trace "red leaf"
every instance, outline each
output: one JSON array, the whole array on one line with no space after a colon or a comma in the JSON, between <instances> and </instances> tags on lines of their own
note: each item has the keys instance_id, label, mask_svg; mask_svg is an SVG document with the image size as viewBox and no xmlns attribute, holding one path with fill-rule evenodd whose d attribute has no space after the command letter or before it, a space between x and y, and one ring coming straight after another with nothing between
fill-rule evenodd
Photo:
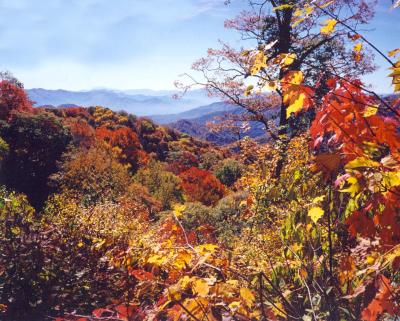
<instances>
[{"instance_id":1,"label":"red leaf","mask_svg":"<svg viewBox=\"0 0 400 321\"><path fill-rule=\"evenodd\" d=\"M132 275L137 279L140 281L147 281L152 280L154 279L154 275L152 273L142 270L133 270L129 273Z\"/></svg>"}]
</instances>

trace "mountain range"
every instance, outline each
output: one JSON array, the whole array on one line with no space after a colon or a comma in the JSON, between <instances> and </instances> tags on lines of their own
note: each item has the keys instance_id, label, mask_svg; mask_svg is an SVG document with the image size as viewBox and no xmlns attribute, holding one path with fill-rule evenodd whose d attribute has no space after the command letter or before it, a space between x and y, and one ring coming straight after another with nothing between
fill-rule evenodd
<instances>
[{"instance_id":1,"label":"mountain range","mask_svg":"<svg viewBox=\"0 0 400 321\"><path fill-rule=\"evenodd\" d=\"M121 110L140 116L159 115L174 114L184 112L197 107L210 104L216 101L216 99L211 98L202 90L195 90L187 92L182 98L176 99L172 96L178 92L170 91L132 90L122 91L103 89L98 89L87 91L49 90L41 88L27 89L29 97L37 106L47 106L62 107L74 105L85 107L94 106L104 106L116 111Z\"/></svg>"}]
</instances>

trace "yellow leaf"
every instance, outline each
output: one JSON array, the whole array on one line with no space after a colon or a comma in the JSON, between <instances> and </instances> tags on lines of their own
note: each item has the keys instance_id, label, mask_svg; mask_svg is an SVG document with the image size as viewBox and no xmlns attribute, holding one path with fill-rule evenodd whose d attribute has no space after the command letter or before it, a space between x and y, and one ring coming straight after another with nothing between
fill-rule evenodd
<instances>
[{"instance_id":1,"label":"yellow leaf","mask_svg":"<svg viewBox=\"0 0 400 321\"><path fill-rule=\"evenodd\" d=\"M314 8L308 4L305 4L304 9L307 16L311 14L314 10Z\"/></svg>"},{"instance_id":2,"label":"yellow leaf","mask_svg":"<svg viewBox=\"0 0 400 321\"><path fill-rule=\"evenodd\" d=\"M180 270L185 268L190 262L192 258L192 254L188 252L183 252L179 253L175 260L173 264L176 268L180 269Z\"/></svg>"},{"instance_id":3,"label":"yellow leaf","mask_svg":"<svg viewBox=\"0 0 400 321\"><path fill-rule=\"evenodd\" d=\"M318 203L323 201L325 199L325 195L324 195L314 198L312 202L314 203Z\"/></svg>"},{"instance_id":4,"label":"yellow leaf","mask_svg":"<svg viewBox=\"0 0 400 321\"><path fill-rule=\"evenodd\" d=\"M300 93L298 97L287 107L287 118L289 118L292 113L295 113L299 111L303 108L304 104L304 101L306 97L304 93Z\"/></svg>"},{"instance_id":5,"label":"yellow leaf","mask_svg":"<svg viewBox=\"0 0 400 321\"><path fill-rule=\"evenodd\" d=\"M235 311L240 307L240 302L236 301L232 301L234 302L230 303L228 307L232 310Z\"/></svg>"},{"instance_id":6,"label":"yellow leaf","mask_svg":"<svg viewBox=\"0 0 400 321\"><path fill-rule=\"evenodd\" d=\"M251 90L252 91L254 87L253 85L249 85L246 89L244 93L244 96L247 97L251 94Z\"/></svg>"},{"instance_id":7,"label":"yellow leaf","mask_svg":"<svg viewBox=\"0 0 400 321\"><path fill-rule=\"evenodd\" d=\"M158 266L159 266L166 262L167 260L167 258L163 256L157 255L157 254L148 258L147 263L154 264Z\"/></svg>"},{"instance_id":8,"label":"yellow leaf","mask_svg":"<svg viewBox=\"0 0 400 321\"><path fill-rule=\"evenodd\" d=\"M341 189L340 192L349 193L350 193L353 198L358 192L360 188L360 187L356 178L352 176L346 179L346 180L350 185L349 187L345 189Z\"/></svg>"},{"instance_id":9,"label":"yellow leaf","mask_svg":"<svg viewBox=\"0 0 400 321\"><path fill-rule=\"evenodd\" d=\"M293 63L297 57L296 55L297 54L292 53L284 55L284 57L282 61L283 64L287 66L293 64Z\"/></svg>"},{"instance_id":10,"label":"yellow leaf","mask_svg":"<svg viewBox=\"0 0 400 321\"><path fill-rule=\"evenodd\" d=\"M324 23L320 30L322 34L329 34L333 32L335 27L337 23L337 20L333 19L327 19Z\"/></svg>"},{"instance_id":11,"label":"yellow leaf","mask_svg":"<svg viewBox=\"0 0 400 321\"><path fill-rule=\"evenodd\" d=\"M384 186L387 188L385 189L390 189L392 188L400 185L400 172L388 172L386 173L382 173Z\"/></svg>"},{"instance_id":12,"label":"yellow leaf","mask_svg":"<svg viewBox=\"0 0 400 321\"><path fill-rule=\"evenodd\" d=\"M388 56L391 57L393 57L400 53L400 48L399 48L392 50L388 52Z\"/></svg>"},{"instance_id":13,"label":"yellow leaf","mask_svg":"<svg viewBox=\"0 0 400 321\"><path fill-rule=\"evenodd\" d=\"M273 7L273 9L274 11L281 10L291 9L293 6L293 5L288 4L284 4L279 6Z\"/></svg>"},{"instance_id":14,"label":"yellow leaf","mask_svg":"<svg viewBox=\"0 0 400 321\"><path fill-rule=\"evenodd\" d=\"M281 80L282 82L287 84L288 85L300 85L302 82L304 77L302 71L292 71L289 73Z\"/></svg>"},{"instance_id":15,"label":"yellow leaf","mask_svg":"<svg viewBox=\"0 0 400 321\"><path fill-rule=\"evenodd\" d=\"M213 254L218 247L217 245L211 244L205 244L197 246L196 245L195 250L200 255Z\"/></svg>"},{"instance_id":16,"label":"yellow leaf","mask_svg":"<svg viewBox=\"0 0 400 321\"><path fill-rule=\"evenodd\" d=\"M363 45L362 43L357 43L359 44L354 45L353 50L355 53L360 53L361 50Z\"/></svg>"},{"instance_id":17,"label":"yellow leaf","mask_svg":"<svg viewBox=\"0 0 400 321\"><path fill-rule=\"evenodd\" d=\"M318 207L313 207L308 211L308 215L314 223L317 223L320 218L324 215L324 210L322 208Z\"/></svg>"},{"instance_id":18,"label":"yellow leaf","mask_svg":"<svg viewBox=\"0 0 400 321\"><path fill-rule=\"evenodd\" d=\"M84 243L82 242L80 242L76 245L80 248L84 246Z\"/></svg>"},{"instance_id":19,"label":"yellow leaf","mask_svg":"<svg viewBox=\"0 0 400 321\"><path fill-rule=\"evenodd\" d=\"M298 252L301 250L302 250L303 246L302 245L298 243L294 243L291 248L293 252L297 253Z\"/></svg>"},{"instance_id":20,"label":"yellow leaf","mask_svg":"<svg viewBox=\"0 0 400 321\"><path fill-rule=\"evenodd\" d=\"M203 279L199 278L194 281L193 280L192 287L193 293L201 297L204 297L208 295L209 291L209 286L207 282Z\"/></svg>"},{"instance_id":21,"label":"yellow leaf","mask_svg":"<svg viewBox=\"0 0 400 321\"><path fill-rule=\"evenodd\" d=\"M376 115L377 111L378 113L379 106L377 105L375 106L367 106L364 111L363 114L364 117L368 117Z\"/></svg>"},{"instance_id":22,"label":"yellow leaf","mask_svg":"<svg viewBox=\"0 0 400 321\"><path fill-rule=\"evenodd\" d=\"M364 168L368 168L379 167L380 165L380 163L369 159L364 157L359 157L355 159L346 164L345 168L347 169Z\"/></svg>"},{"instance_id":23,"label":"yellow leaf","mask_svg":"<svg viewBox=\"0 0 400 321\"><path fill-rule=\"evenodd\" d=\"M294 17L301 17L303 14L303 10L301 9L296 9L293 14Z\"/></svg>"},{"instance_id":24,"label":"yellow leaf","mask_svg":"<svg viewBox=\"0 0 400 321\"><path fill-rule=\"evenodd\" d=\"M396 92L400 91L400 58L395 65L396 66L389 68L394 71L392 71L392 72L389 76L393 78L392 81L393 86L394 84L394 92Z\"/></svg>"},{"instance_id":25,"label":"yellow leaf","mask_svg":"<svg viewBox=\"0 0 400 321\"><path fill-rule=\"evenodd\" d=\"M174 215L175 213L176 217L178 217L182 216L183 211L187 208L185 207L187 206L179 204L175 204L173 207Z\"/></svg>"},{"instance_id":26,"label":"yellow leaf","mask_svg":"<svg viewBox=\"0 0 400 321\"><path fill-rule=\"evenodd\" d=\"M251 290L247 288L241 288L240 291L240 295L243 300L248 307L251 308L255 300L255 297Z\"/></svg>"}]
</instances>

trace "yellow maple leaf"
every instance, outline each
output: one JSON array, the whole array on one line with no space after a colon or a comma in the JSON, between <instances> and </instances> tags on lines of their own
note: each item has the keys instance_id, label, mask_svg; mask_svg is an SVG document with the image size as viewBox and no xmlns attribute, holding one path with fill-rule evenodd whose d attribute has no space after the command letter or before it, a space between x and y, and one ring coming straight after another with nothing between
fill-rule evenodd
<instances>
[{"instance_id":1,"label":"yellow maple leaf","mask_svg":"<svg viewBox=\"0 0 400 321\"><path fill-rule=\"evenodd\" d=\"M314 223L317 223L320 218L324 215L324 210L322 208L318 207L313 207L308 211L308 215Z\"/></svg>"},{"instance_id":2,"label":"yellow maple leaf","mask_svg":"<svg viewBox=\"0 0 400 321\"><path fill-rule=\"evenodd\" d=\"M174 215L175 213L176 217L180 217L183 213L183 212L186 208L186 206L184 205L179 204L175 204L173 207Z\"/></svg>"},{"instance_id":3,"label":"yellow maple leaf","mask_svg":"<svg viewBox=\"0 0 400 321\"><path fill-rule=\"evenodd\" d=\"M248 307L251 308L255 300L255 297L251 290L247 288L241 288L240 291L240 295L243 300Z\"/></svg>"},{"instance_id":4,"label":"yellow maple leaf","mask_svg":"<svg viewBox=\"0 0 400 321\"><path fill-rule=\"evenodd\" d=\"M323 25L320 30L322 34L329 34L333 32L335 27L337 23L337 20L333 19L327 19L323 24Z\"/></svg>"},{"instance_id":5,"label":"yellow maple leaf","mask_svg":"<svg viewBox=\"0 0 400 321\"><path fill-rule=\"evenodd\" d=\"M294 6L290 4L284 4L279 6L273 7L274 12L275 11L282 10L290 9Z\"/></svg>"},{"instance_id":6,"label":"yellow maple leaf","mask_svg":"<svg viewBox=\"0 0 400 321\"><path fill-rule=\"evenodd\" d=\"M380 166L379 162L374 161L370 159L363 157L359 157L355 159L346 164L345 168L347 169L364 168L369 168L378 167Z\"/></svg>"},{"instance_id":7,"label":"yellow maple leaf","mask_svg":"<svg viewBox=\"0 0 400 321\"><path fill-rule=\"evenodd\" d=\"M393 70L389 76L393 78L392 81L393 86L394 84L394 92L396 92L400 91L400 58L395 65L396 66L389 68L392 70Z\"/></svg>"},{"instance_id":8,"label":"yellow maple leaf","mask_svg":"<svg viewBox=\"0 0 400 321\"><path fill-rule=\"evenodd\" d=\"M188 252L183 252L179 253L174 262L173 265L180 270L185 268L190 262L192 258L192 254Z\"/></svg>"},{"instance_id":9,"label":"yellow maple leaf","mask_svg":"<svg viewBox=\"0 0 400 321\"><path fill-rule=\"evenodd\" d=\"M282 63L287 66L293 64L293 63L297 57L296 54L292 53L288 53L290 54L286 54L283 56Z\"/></svg>"},{"instance_id":10,"label":"yellow maple leaf","mask_svg":"<svg viewBox=\"0 0 400 321\"><path fill-rule=\"evenodd\" d=\"M377 105L373 106L367 106L364 111L363 114L364 117L368 117L376 115L377 111L378 113L379 106Z\"/></svg>"},{"instance_id":11,"label":"yellow maple leaf","mask_svg":"<svg viewBox=\"0 0 400 321\"><path fill-rule=\"evenodd\" d=\"M217 245L211 244L201 244L203 245L196 246L195 249L196 252L201 255L212 254L213 254L218 247Z\"/></svg>"},{"instance_id":12,"label":"yellow maple leaf","mask_svg":"<svg viewBox=\"0 0 400 321\"><path fill-rule=\"evenodd\" d=\"M357 194L360 189L357 178L356 178L352 176L346 179L346 180L350 185L348 188L342 189L339 191L345 193L351 193L349 194L353 197Z\"/></svg>"},{"instance_id":13,"label":"yellow maple leaf","mask_svg":"<svg viewBox=\"0 0 400 321\"><path fill-rule=\"evenodd\" d=\"M194 281L193 280L192 287L193 293L201 297L204 297L208 295L209 291L209 287L208 282L203 279L199 278Z\"/></svg>"},{"instance_id":14,"label":"yellow maple leaf","mask_svg":"<svg viewBox=\"0 0 400 321\"><path fill-rule=\"evenodd\" d=\"M354 45L353 50L355 53L360 53L361 50L363 45L362 43L356 43L358 44Z\"/></svg>"},{"instance_id":15,"label":"yellow maple leaf","mask_svg":"<svg viewBox=\"0 0 400 321\"><path fill-rule=\"evenodd\" d=\"M163 256L157 255L150 256L147 261L147 263L152 264L156 264L154 265L160 266L167 261L167 258Z\"/></svg>"},{"instance_id":16,"label":"yellow maple leaf","mask_svg":"<svg viewBox=\"0 0 400 321\"><path fill-rule=\"evenodd\" d=\"M399 48L392 50L388 52L388 56L391 57L393 57L397 55L398 54L400 54L400 48Z\"/></svg>"},{"instance_id":17,"label":"yellow maple leaf","mask_svg":"<svg viewBox=\"0 0 400 321\"><path fill-rule=\"evenodd\" d=\"M287 118L289 118L292 113L295 113L299 111L303 108L304 104L304 101L306 97L304 93L300 93L297 97L296 99L292 100L287 109Z\"/></svg>"}]
</instances>

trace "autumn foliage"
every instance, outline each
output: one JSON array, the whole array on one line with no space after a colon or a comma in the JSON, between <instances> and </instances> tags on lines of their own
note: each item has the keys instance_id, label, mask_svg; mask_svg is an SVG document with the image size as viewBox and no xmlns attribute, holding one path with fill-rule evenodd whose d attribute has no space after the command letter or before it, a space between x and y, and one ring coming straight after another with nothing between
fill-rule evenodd
<instances>
[{"instance_id":1,"label":"autumn foliage","mask_svg":"<svg viewBox=\"0 0 400 321\"><path fill-rule=\"evenodd\" d=\"M203 84L211 95L219 95L242 111L226 117L227 123L215 123L216 127L234 129L239 140L228 146L216 147L142 118L101 107L33 110L21 87L3 80L0 107L0 193L0 319L16 321L54 319L58 321L140 320L169 321L258 321L275 320L332 321L351 320L372 321L395 320L400 314L400 122L399 101L400 49L383 53L358 32L358 24L367 24L373 15L372 3L362 1L249 1L253 10L225 23L257 43L254 48L237 50L223 43L221 49L209 49L207 57L192 66L205 77ZM368 45L387 62L394 90L391 97L379 96L356 76L374 69L369 58ZM260 143L241 135L250 122L262 123L267 143Z\"/></svg>"},{"instance_id":2,"label":"autumn foliage","mask_svg":"<svg viewBox=\"0 0 400 321\"><path fill-rule=\"evenodd\" d=\"M202 170L195 167L191 167L186 171L182 172L179 176L182 180L181 185L189 201L196 201L204 203L206 205L214 205L217 201L223 197L225 188L218 179L206 170Z\"/></svg>"}]
</instances>

